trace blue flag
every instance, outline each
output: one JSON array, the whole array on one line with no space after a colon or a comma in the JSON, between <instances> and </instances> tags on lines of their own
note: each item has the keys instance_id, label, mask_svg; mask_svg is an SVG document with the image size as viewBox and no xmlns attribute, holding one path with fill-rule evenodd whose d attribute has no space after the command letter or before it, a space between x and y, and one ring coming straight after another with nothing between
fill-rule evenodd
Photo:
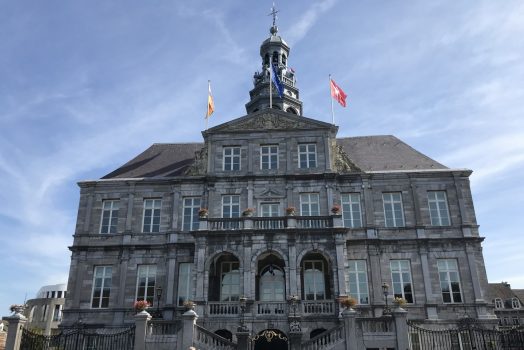
<instances>
[{"instance_id":1,"label":"blue flag","mask_svg":"<svg viewBox=\"0 0 524 350\"><path fill-rule=\"evenodd\" d=\"M272 75L271 73L272 79L272 80L278 92L279 97L283 97L284 90L284 86L283 85L279 79L277 73L276 68L274 64L271 64L272 70Z\"/></svg>"}]
</instances>

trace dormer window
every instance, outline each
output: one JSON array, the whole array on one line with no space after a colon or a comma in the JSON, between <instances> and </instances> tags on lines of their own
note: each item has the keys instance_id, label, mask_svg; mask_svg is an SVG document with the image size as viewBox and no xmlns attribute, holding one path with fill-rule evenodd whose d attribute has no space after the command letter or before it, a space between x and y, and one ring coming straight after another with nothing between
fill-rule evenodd
<instances>
[{"instance_id":1,"label":"dormer window","mask_svg":"<svg viewBox=\"0 0 524 350\"><path fill-rule=\"evenodd\" d=\"M238 146L229 146L223 148L223 170L226 171L239 171L240 169L240 147Z\"/></svg>"},{"instance_id":2,"label":"dormer window","mask_svg":"<svg viewBox=\"0 0 524 350\"><path fill-rule=\"evenodd\" d=\"M511 304L513 309L520 309L520 301L516 298L512 298L511 300Z\"/></svg>"},{"instance_id":3,"label":"dormer window","mask_svg":"<svg viewBox=\"0 0 524 350\"><path fill-rule=\"evenodd\" d=\"M495 309L502 309L504 308L504 304L501 298L495 298L494 301Z\"/></svg>"}]
</instances>

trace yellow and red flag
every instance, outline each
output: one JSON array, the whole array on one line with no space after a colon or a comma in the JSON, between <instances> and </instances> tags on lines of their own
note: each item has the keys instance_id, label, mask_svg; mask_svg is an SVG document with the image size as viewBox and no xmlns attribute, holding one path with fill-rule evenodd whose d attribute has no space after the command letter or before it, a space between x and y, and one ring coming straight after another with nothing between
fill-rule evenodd
<instances>
[{"instance_id":1,"label":"yellow and red flag","mask_svg":"<svg viewBox=\"0 0 524 350\"><path fill-rule=\"evenodd\" d=\"M207 108L206 119L210 117L213 113L215 108L214 107L214 103L212 94L211 89L210 81L208 81L208 97Z\"/></svg>"}]
</instances>

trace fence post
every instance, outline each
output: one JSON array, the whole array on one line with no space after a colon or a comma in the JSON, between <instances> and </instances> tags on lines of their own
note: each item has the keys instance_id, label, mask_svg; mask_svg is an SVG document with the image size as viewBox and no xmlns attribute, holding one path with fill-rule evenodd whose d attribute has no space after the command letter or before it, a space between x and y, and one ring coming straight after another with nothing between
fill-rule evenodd
<instances>
[{"instance_id":1,"label":"fence post","mask_svg":"<svg viewBox=\"0 0 524 350\"><path fill-rule=\"evenodd\" d=\"M393 310L394 319L395 323L395 327L397 346L397 350L408 350L409 348L408 326L407 325L407 311L399 307Z\"/></svg>"},{"instance_id":2,"label":"fence post","mask_svg":"<svg viewBox=\"0 0 524 350\"><path fill-rule=\"evenodd\" d=\"M181 349L185 350L193 346L193 342L195 330L195 326L198 316L195 311L190 309L182 315L183 320L182 337L182 345Z\"/></svg>"},{"instance_id":3,"label":"fence post","mask_svg":"<svg viewBox=\"0 0 524 350\"><path fill-rule=\"evenodd\" d=\"M342 314L344 324L345 344L345 348L348 350L358 350L357 334L356 329L356 316L357 312L351 308L343 311Z\"/></svg>"},{"instance_id":4,"label":"fence post","mask_svg":"<svg viewBox=\"0 0 524 350\"><path fill-rule=\"evenodd\" d=\"M9 324L7 336L5 350L19 350L20 346L23 329L25 324L27 320L25 316L20 313L15 313L14 315L2 318L3 320L8 321Z\"/></svg>"},{"instance_id":5,"label":"fence post","mask_svg":"<svg viewBox=\"0 0 524 350\"><path fill-rule=\"evenodd\" d=\"M135 335L134 350L145 350L145 343L147 332L148 321L150 321L152 317L148 312L144 310L138 313L134 316L135 322Z\"/></svg>"}]
</instances>

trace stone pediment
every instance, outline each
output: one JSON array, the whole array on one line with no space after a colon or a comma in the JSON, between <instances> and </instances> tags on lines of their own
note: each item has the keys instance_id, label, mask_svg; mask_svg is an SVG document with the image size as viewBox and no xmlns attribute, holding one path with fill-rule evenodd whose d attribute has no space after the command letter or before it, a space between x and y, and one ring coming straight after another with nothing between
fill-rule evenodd
<instances>
[{"instance_id":1,"label":"stone pediment","mask_svg":"<svg viewBox=\"0 0 524 350\"><path fill-rule=\"evenodd\" d=\"M206 133L214 133L251 131L272 130L289 130L298 129L302 130L311 129L326 129L337 128L334 125L316 120L276 110L275 111L266 110L254 113L211 128L206 131Z\"/></svg>"},{"instance_id":2,"label":"stone pediment","mask_svg":"<svg viewBox=\"0 0 524 350\"><path fill-rule=\"evenodd\" d=\"M255 197L257 199L274 199L283 198L285 197L284 193L282 193L274 189L266 189L259 193L255 194L254 198Z\"/></svg>"}]
</instances>

